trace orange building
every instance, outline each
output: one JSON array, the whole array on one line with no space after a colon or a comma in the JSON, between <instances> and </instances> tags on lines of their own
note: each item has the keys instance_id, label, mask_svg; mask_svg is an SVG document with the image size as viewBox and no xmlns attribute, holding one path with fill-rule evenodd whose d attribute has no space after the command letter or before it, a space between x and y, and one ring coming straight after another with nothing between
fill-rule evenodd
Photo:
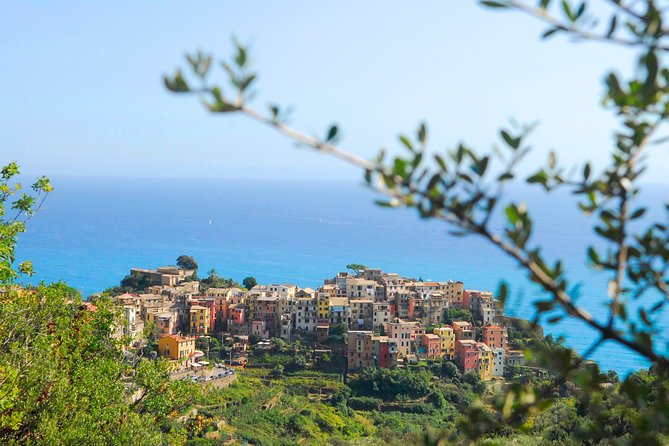
<instances>
[{"instance_id":1,"label":"orange building","mask_svg":"<svg viewBox=\"0 0 669 446\"><path fill-rule=\"evenodd\" d=\"M174 360L178 360L192 357L195 351L195 337L184 337L174 334L169 334L161 337L158 342L158 347L159 355L167 357Z\"/></svg>"},{"instance_id":2,"label":"orange building","mask_svg":"<svg viewBox=\"0 0 669 446\"><path fill-rule=\"evenodd\" d=\"M432 334L424 334L422 338L423 344L425 348L426 358L429 359L434 359L438 358L441 354L441 339L438 335Z\"/></svg>"},{"instance_id":3,"label":"orange building","mask_svg":"<svg viewBox=\"0 0 669 446\"><path fill-rule=\"evenodd\" d=\"M452 327L455 335L456 340L474 340L475 336L475 331L473 326L471 323L464 321L456 321L452 323Z\"/></svg>"}]
</instances>

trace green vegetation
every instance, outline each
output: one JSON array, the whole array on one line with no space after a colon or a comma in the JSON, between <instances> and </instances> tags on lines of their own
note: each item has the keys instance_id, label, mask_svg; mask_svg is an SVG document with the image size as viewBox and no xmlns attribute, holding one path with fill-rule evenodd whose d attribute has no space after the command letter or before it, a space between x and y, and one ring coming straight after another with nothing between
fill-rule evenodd
<instances>
[{"instance_id":1,"label":"green vegetation","mask_svg":"<svg viewBox=\"0 0 669 446\"><path fill-rule=\"evenodd\" d=\"M192 256L182 255L178 257L176 261L176 265L181 269L190 270L196 270L198 269L198 265L197 263Z\"/></svg>"},{"instance_id":2,"label":"green vegetation","mask_svg":"<svg viewBox=\"0 0 669 446\"><path fill-rule=\"evenodd\" d=\"M239 372L239 380L226 390L206 390L193 405L183 410L184 415L196 407L206 421L200 431L190 431L187 444L218 444L219 439L265 445L312 444L350 445L365 444L381 445L420 444L440 437L450 444L469 444L468 436L477 429L478 445L559 444L563 445L606 444L613 438L623 442L642 426L645 415L631 409L623 396L624 389L632 386L652 404L662 397L665 385L653 372L639 371L622 383L614 376L600 373L595 364L585 362L577 373L599 380L598 390L581 388L576 382L558 382L555 375L535 367L513 369L524 374L518 377L512 370L507 384L497 381L485 384L474 374L461 374L451 361L446 360L426 366L413 366L407 369L367 369L347 375L319 372L309 360L313 351L301 345L284 344L269 352L258 353L247 370ZM531 384L543 393L552 395L553 403L543 410L526 413L518 423L495 423L485 417L472 422L469 406L482 410L506 398L506 388ZM546 343L553 346L553 355L569 351L547 338ZM216 430L216 439L203 437ZM174 429L186 429L188 421ZM274 407L266 406L277 396ZM649 439L656 434L649 431ZM290 366L299 361L299 367Z\"/></svg>"},{"instance_id":3,"label":"green vegetation","mask_svg":"<svg viewBox=\"0 0 669 446\"><path fill-rule=\"evenodd\" d=\"M117 296L126 293L144 293L152 284L149 277L140 273L133 273L125 276L121 281L119 286L110 287L103 292L103 294L111 296Z\"/></svg>"},{"instance_id":4,"label":"green vegetation","mask_svg":"<svg viewBox=\"0 0 669 446\"><path fill-rule=\"evenodd\" d=\"M366 265L357 263L352 263L347 265L346 264L346 268L350 270L356 274L356 275L362 271L363 271L368 268Z\"/></svg>"},{"instance_id":5,"label":"green vegetation","mask_svg":"<svg viewBox=\"0 0 669 446\"><path fill-rule=\"evenodd\" d=\"M257 282L255 278L251 276L250 276L243 278L242 284L245 289L250 290L257 285Z\"/></svg>"},{"instance_id":6,"label":"green vegetation","mask_svg":"<svg viewBox=\"0 0 669 446\"><path fill-rule=\"evenodd\" d=\"M465 321L472 323L473 319L471 311L466 309L453 308L449 308L444 311L444 319L447 324L451 324L455 321Z\"/></svg>"},{"instance_id":7,"label":"green vegetation","mask_svg":"<svg viewBox=\"0 0 669 446\"><path fill-rule=\"evenodd\" d=\"M53 190L47 179L41 178L33 186L33 196L26 193L11 201L22 187L13 180L19 173L18 165L12 163L0 170L0 215L5 216L7 208L16 210L9 219L0 218L0 357L0 444L58 445L62 444L155 445L171 438L167 424L174 412L186 406L198 390L191 385L169 381L167 361L146 359L136 351L123 352L122 347L128 341L118 334L121 323L119 311L108 299L102 297L93 304L83 302L77 291L63 284L41 285L37 287L22 287L15 282L30 271L29 262L13 267L16 236L25 230L25 223L39 208L45 195Z\"/></svg>"},{"instance_id":8,"label":"green vegetation","mask_svg":"<svg viewBox=\"0 0 669 446\"><path fill-rule=\"evenodd\" d=\"M215 269L211 269L208 273L208 276L200 280L200 291L203 292L210 288L230 288L234 287L239 288L243 288L239 283L232 279L221 277L218 274Z\"/></svg>"}]
</instances>

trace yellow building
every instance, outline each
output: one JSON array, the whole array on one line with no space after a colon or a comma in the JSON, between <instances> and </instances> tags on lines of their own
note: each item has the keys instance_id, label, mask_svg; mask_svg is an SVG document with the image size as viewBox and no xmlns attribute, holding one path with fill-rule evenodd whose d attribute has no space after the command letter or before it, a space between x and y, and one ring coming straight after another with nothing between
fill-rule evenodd
<instances>
[{"instance_id":1,"label":"yellow building","mask_svg":"<svg viewBox=\"0 0 669 446\"><path fill-rule=\"evenodd\" d=\"M454 359L455 353L455 334L452 327L438 327L433 329L433 333L439 337L441 341L441 355L446 357L449 359Z\"/></svg>"},{"instance_id":2,"label":"yellow building","mask_svg":"<svg viewBox=\"0 0 669 446\"><path fill-rule=\"evenodd\" d=\"M209 308L203 306L197 305L193 305L190 309L190 333L201 333L205 334L209 332L210 320L210 312Z\"/></svg>"},{"instance_id":3,"label":"yellow building","mask_svg":"<svg viewBox=\"0 0 669 446\"><path fill-rule=\"evenodd\" d=\"M319 293L318 296L317 312L319 321L329 321L330 313L330 295L327 293Z\"/></svg>"},{"instance_id":4,"label":"yellow building","mask_svg":"<svg viewBox=\"0 0 669 446\"><path fill-rule=\"evenodd\" d=\"M477 349L479 354L478 359L478 366L480 377L482 381L487 381L491 379L494 375L494 357L493 352L485 343L477 342Z\"/></svg>"},{"instance_id":5,"label":"yellow building","mask_svg":"<svg viewBox=\"0 0 669 446\"><path fill-rule=\"evenodd\" d=\"M189 337L184 337L177 335L163 335L158 342L158 347L159 355L167 357L174 360L189 358L195 353L195 338Z\"/></svg>"}]
</instances>

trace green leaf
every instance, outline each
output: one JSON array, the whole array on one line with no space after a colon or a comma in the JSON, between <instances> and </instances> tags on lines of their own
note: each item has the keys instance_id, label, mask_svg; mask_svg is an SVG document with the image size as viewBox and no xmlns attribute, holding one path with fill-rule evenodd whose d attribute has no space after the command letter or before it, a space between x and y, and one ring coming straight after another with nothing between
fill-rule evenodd
<instances>
[{"instance_id":1,"label":"green leaf","mask_svg":"<svg viewBox=\"0 0 669 446\"><path fill-rule=\"evenodd\" d=\"M506 282L501 282L499 288L497 295L499 301L503 304L505 303L508 297L508 286Z\"/></svg>"},{"instance_id":2,"label":"green leaf","mask_svg":"<svg viewBox=\"0 0 669 446\"><path fill-rule=\"evenodd\" d=\"M507 145L514 149L518 149L518 148L520 144L520 138L514 138L506 131L501 129L500 133Z\"/></svg>"},{"instance_id":3,"label":"green leaf","mask_svg":"<svg viewBox=\"0 0 669 446\"><path fill-rule=\"evenodd\" d=\"M564 13L571 21L575 21L576 19L575 15L572 10L570 5L569 4L566 0L562 0L561 4Z\"/></svg>"},{"instance_id":4,"label":"green leaf","mask_svg":"<svg viewBox=\"0 0 669 446\"><path fill-rule=\"evenodd\" d=\"M510 6L506 3L499 2L495 1L487 0L482 0L481 3L483 5L492 8L507 8Z\"/></svg>"},{"instance_id":5,"label":"green leaf","mask_svg":"<svg viewBox=\"0 0 669 446\"><path fill-rule=\"evenodd\" d=\"M330 142L335 140L338 134L338 129L337 125L332 125L329 129L327 133L326 140L324 141L329 142Z\"/></svg>"},{"instance_id":6,"label":"green leaf","mask_svg":"<svg viewBox=\"0 0 669 446\"><path fill-rule=\"evenodd\" d=\"M421 144L425 144L427 135L426 123L421 123L418 130L417 134L417 138L418 140Z\"/></svg>"},{"instance_id":7,"label":"green leaf","mask_svg":"<svg viewBox=\"0 0 669 446\"><path fill-rule=\"evenodd\" d=\"M400 135L398 138L401 143L409 150L412 152L415 150L413 145L409 139L406 135Z\"/></svg>"},{"instance_id":8,"label":"green leaf","mask_svg":"<svg viewBox=\"0 0 669 446\"><path fill-rule=\"evenodd\" d=\"M546 185L548 180L548 175L543 169L527 178L527 183L533 184L537 183L541 184Z\"/></svg>"},{"instance_id":9,"label":"green leaf","mask_svg":"<svg viewBox=\"0 0 669 446\"><path fill-rule=\"evenodd\" d=\"M448 167L444 159L440 155L436 154L435 153L434 157L442 172L448 172Z\"/></svg>"},{"instance_id":10,"label":"green leaf","mask_svg":"<svg viewBox=\"0 0 669 446\"><path fill-rule=\"evenodd\" d=\"M539 313L542 313L550 311L555 307L555 302L553 301L536 301L533 303Z\"/></svg>"},{"instance_id":11,"label":"green leaf","mask_svg":"<svg viewBox=\"0 0 669 446\"><path fill-rule=\"evenodd\" d=\"M549 38L555 34L560 31L562 31L562 28L560 27L553 27L544 32L541 37L544 39L548 39Z\"/></svg>"},{"instance_id":12,"label":"green leaf","mask_svg":"<svg viewBox=\"0 0 669 446\"><path fill-rule=\"evenodd\" d=\"M641 217L645 214L646 210L646 208L640 208L635 211L634 211L630 217L631 220L637 219Z\"/></svg>"},{"instance_id":13,"label":"green leaf","mask_svg":"<svg viewBox=\"0 0 669 446\"><path fill-rule=\"evenodd\" d=\"M609 23L609 26L606 34L607 38L609 38L613 35L616 30L617 26L617 16L613 15Z\"/></svg>"},{"instance_id":14,"label":"green leaf","mask_svg":"<svg viewBox=\"0 0 669 446\"><path fill-rule=\"evenodd\" d=\"M512 204L505 208L505 212L507 216L509 222L514 225L520 220L520 215L517 206L516 206Z\"/></svg>"},{"instance_id":15,"label":"green leaf","mask_svg":"<svg viewBox=\"0 0 669 446\"><path fill-rule=\"evenodd\" d=\"M395 200L375 200L375 204L381 207L398 207L399 203Z\"/></svg>"},{"instance_id":16,"label":"green leaf","mask_svg":"<svg viewBox=\"0 0 669 446\"><path fill-rule=\"evenodd\" d=\"M514 174L509 172L508 172L501 174L497 179L497 181L502 182L509 180L514 178Z\"/></svg>"}]
</instances>

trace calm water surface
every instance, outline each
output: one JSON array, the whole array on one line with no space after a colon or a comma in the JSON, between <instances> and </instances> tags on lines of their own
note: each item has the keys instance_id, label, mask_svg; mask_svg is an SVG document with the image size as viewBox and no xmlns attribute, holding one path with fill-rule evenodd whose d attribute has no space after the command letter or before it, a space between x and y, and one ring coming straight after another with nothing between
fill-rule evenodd
<instances>
[{"instance_id":1,"label":"calm water surface","mask_svg":"<svg viewBox=\"0 0 669 446\"><path fill-rule=\"evenodd\" d=\"M512 286L512 297L506 313L529 318L534 312L530 302L542 295L508 259L476 237L461 238L448 235L446 226L438 222L421 220L410 210L381 209L373 205L374 194L361 186L347 182L216 180L80 179L69 178L54 180L56 190L48 200L43 211L30 222L28 232L20 239L18 259L31 259L37 272L32 281L65 281L87 295L116 284L133 267L152 267L173 264L179 254L194 255L203 273L214 267L221 275L239 280L248 275L254 275L260 283L279 282L315 287L353 261L412 277L437 280L463 280L466 288L495 290L500 280L507 280ZM593 242L592 220L579 214L566 196L546 198L540 191L519 189L512 196L528 202L535 218L535 227L543 233L538 239L549 258L564 258L573 282L581 284L580 300L595 316L604 316L607 277L584 266L586 245ZM605 346L593 356L605 367L624 373L647 365L629 351L612 346ZM583 352L594 340L594 332L574 321L565 321L556 326L545 326L547 332L566 335L570 346ZM653 187L642 200L658 208L669 197L666 188ZM667 314L658 316L662 328L669 328Z\"/></svg>"}]
</instances>

